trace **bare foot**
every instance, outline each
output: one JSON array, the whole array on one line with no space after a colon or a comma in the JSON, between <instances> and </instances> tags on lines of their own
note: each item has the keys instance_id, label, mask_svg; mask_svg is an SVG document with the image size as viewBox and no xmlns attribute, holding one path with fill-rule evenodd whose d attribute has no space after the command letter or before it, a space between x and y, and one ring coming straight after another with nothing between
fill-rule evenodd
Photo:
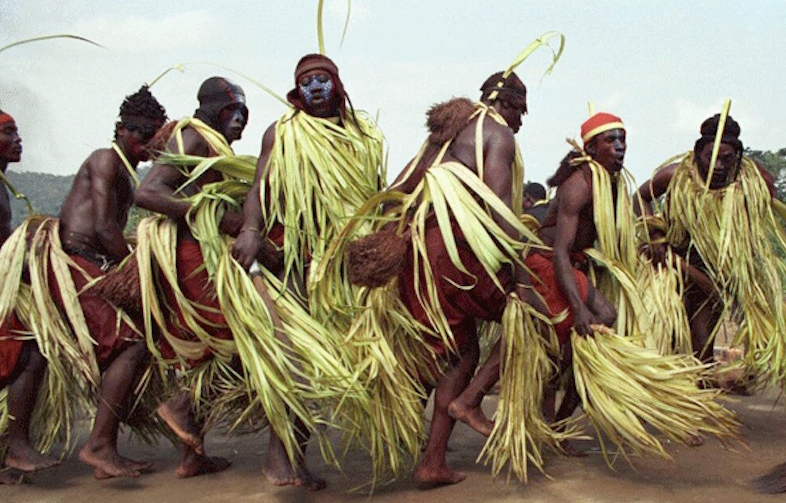
<instances>
[{"instance_id":1,"label":"bare foot","mask_svg":"<svg viewBox=\"0 0 786 503\"><path fill-rule=\"evenodd\" d=\"M474 407L469 408L464 406L456 401L452 401L448 408L448 414L454 419L463 422L479 433L487 437L491 435L494 425L493 421L489 420L485 415L479 405Z\"/></svg>"},{"instance_id":2,"label":"bare foot","mask_svg":"<svg viewBox=\"0 0 786 503\"><path fill-rule=\"evenodd\" d=\"M310 491L318 491L324 489L328 482L323 478L313 474L304 466L302 466L297 469L298 474L295 485L296 486L302 487Z\"/></svg>"},{"instance_id":3,"label":"bare foot","mask_svg":"<svg viewBox=\"0 0 786 503\"><path fill-rule=\"evenodd\" d=\"M436 488L441 486L455 484L465 480L466 474L462 472L455 471L446 466L435 468L430 468L419 465L415 471L414 476L418 489L424 490Z\"/></svg>"},{"instance_id":4,"label":"bare foot","mask_svg":"<svg viewBox=\"0 0 786 503\"><path fill-rule=\"evenodd\" d=\"M59 459L43 455L36 450L27 442L10 441L5 461L5 465L10 468L14 468L23 472L33 472L53 467L59 465L61 461Z\"/></svg>"},{"instance_id":5,"label":"bare foot","mask_svg":"<svg viewBox=\"0 0 786 503\"><path fill-rule=\"evenodd\" d=\"M24 474L22 471L9 467L5 467L0 470L0 484L11 485L17 485L25 483L26 479Z\"/></svg>"},{"instance_id":6,"label":"bare foot","mask_svg":"<svg viewBox=\"0 0 786 503\"><path fill-rule=\"evenodd\" d=\"M115 477L124 477L135 478L140 476L143 471L149 470L152 466L151 462L144 463L128 459L119 455L115 449L106 447L104 448L94 448L88 443L79 451L78 456L80 460L94 468L94 476L98 479L105 479Z\"/></svg>"},{"instance_id":7,"label":"bare foot","mask_svg":"<svg viewBox=\"0 0 786 503\"><path fill-rule=\"evenodd\" d=\"M187 459L183 459L174 472L178 478L187 478L212 473L217 473L226 470L231 465L231 461L227 459L219 457L211 457L203 455L197 455Z\"/></svg>"},{"instance_id":8,"label":"bare foot","mask_svg":"<svg viewBox=\"0 0 786 503\"><path fill-rule=\"evenodd\" d=\"M587 457L587 453L583 450L576 448L571 442L567 440L560 441L560 446L565 454L569 457L579 457L577 458Z\"/></svg>"},{"instance_id":9,"label":"bare foot","mask_svg":"<svg viewBox=\"0 0 786 503\"><path fill-rule=\"evenodd\" d=\"M296 469L292 467L288 460L276 463L269 454L262 470L263 474L270 483L277 486L284 486L289 485L303 487L310 491L317 491L325 488L327 484L326 480L311 473L306 467L302 465Z\"/></svg>"},{"instance_id":10,"label":"bare foot","mask_svg":"<svg viewBox=\"0 0 786 503\"><path fill-rule=\"evenodd\" d=\"M153 466L153 462L139 462L123 458L126 462L130 463L130 466L141 474L145 473L151 470ZM103 480L115 477L115 476L110 474L99 468L94 468L93 473L94 478L98 480Z\"/></svg>"},{"instance_id":11,"label":"bare foot","mask_svg":"<svg viewBox=\"0 0 786 503\"><path fill-rule=\"evenodd\" d=\"M190 401L184 399L179 395L161 404L155 411L181 441L200 455L204 454L201 433L198 426L194 422L190 412Z\"/></svg>"}]
</instances>

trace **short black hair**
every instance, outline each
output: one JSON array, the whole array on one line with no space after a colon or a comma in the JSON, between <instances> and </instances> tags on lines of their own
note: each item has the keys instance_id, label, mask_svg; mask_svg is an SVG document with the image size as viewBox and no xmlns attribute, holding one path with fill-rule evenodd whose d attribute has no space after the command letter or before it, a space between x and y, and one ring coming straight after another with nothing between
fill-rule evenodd
<instances>
[{"instance_id":1,"label":"short black hair","mask_svg":"<svg viewBox=\"0 0 786 503\"><path fill-rule=\"evenodd\" d=\"M163 123L167 120L168 117L164 108L152 94L147 85L143 85L136 93L126 96L120 107L119 114L121 122L128 116L136 116L143 117Z\"/></svg>"},{"instance_id":2,"label":"short black hair","mask_svg":"<svg viewBox=\"0 0 786 503\"><path fill-rule=\"evenodd\" d=\"M524 190L524 194L529 196L535 200L542 200L546 198L546 191L545 187L541 184L537 182L530 182L525 185Z\"/></svg>"},{"instance_id":3,"label":"short black hair","mask_svg":"<svg viewBox=\"0 0 786 503\"><path fill-rule=\"evenodd\" d=\"M116 124L116 129L121 125L129 129L134 129L133 122L133 117L140 117L149 119L162 125L166 122L168 117L164 108L152 94L147 85L143 85L136 93L126 96L119 110L119 116L120 120Z\"/></svg>"}]
</instances>

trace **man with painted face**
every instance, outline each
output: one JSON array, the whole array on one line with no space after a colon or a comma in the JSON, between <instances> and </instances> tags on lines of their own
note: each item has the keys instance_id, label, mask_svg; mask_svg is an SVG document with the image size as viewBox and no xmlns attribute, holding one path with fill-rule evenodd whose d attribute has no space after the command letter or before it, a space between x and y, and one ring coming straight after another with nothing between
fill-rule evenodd
<instances>
[{"instance_id":1,"label":"man with painted face","mask_svg":"<svg viewBox=\"0 0 786 503\"><path fill-rule=\"evenodd\" d=\"M306 284L310 269L322 259L329 244L359 207L378 190L385 179L382 150L383 136L370 119L352 107L335 63L322 54L308 54L298 62L294 73L295 87L286 96L292 108L264 132L253 186L243 206L244 221L241 232L233 246L233 255L247 271L255 260L276 274L308 306L311 316L341 331L345 331L352 316L342 317L337 306L306 300L313 285ZM295 429L302 433L300 453L290 462L279 438L271 431L264 473L270 482L277 485L301 485L310 490L322 489L326 484L325 480L311 473L306 466L304 454L310 434L296 419Z\"/></svg>"},{"instance_id":2,"label":"man with painted face","mask_svg":"<svg viewBox=\"0 0 786 503\"><path fill-rule=\"evenodd\" d=\"M740 335L751 355L762 341L745 340L748 335L769 338L786 336L786 323L783 319L779 270L781 262L775 255L771 244L783 238L782 230L773 218L774 188L772 175L743 154L743 145L739 138L741 126L729 115L722 126L720 113L703 121L693 149L680 160L657 170L650 180L641 185L635 199L637 213L645 216L650 224L649 239L644 248L655 264L674 265L667 260L667 252L681 260L684 282L683 298L690 325L692 348L697 357L706 362L713 360L712 342L724 315L733 312L741 313ZM663 196L662 212L654 212L652 203ZM712 167L713 150L720 129L716 161Z\"/></svg>"},{"instance_id":3,"label":"man with painted face","mask_svg":"<svg viewBox=\"0 0 786 503\"><path fill-rule=\"evenodd\" d=\"M181 361L193 367L212 358L211 348L198 343L199 339L183 317L183 309L194 309L201 329L217 339L230 340L232 336L215 295L215 288L206 271L200 246L185 218L191 206L187 198L196 194L206 185L223 179L222 173L212 169L192 177L186 169L156 160L137 191L135 201L139 207L165 215L176 226L177 242L176 256L177 272L177 285L161 284L147 286L157 289L158 295L173 313L160 328L162 332L198 348L186 356L180 355L164 336L157 341L161 355L168 361ZM166 147L169 152L207 158L231 152L230 144L240 138L249 118L243 89L223 77L211 77L203 82L198 91L199 106L193 117L180 120L171 131ZM224 470L231 464L226 459L206 456L203 451L203 426L196 420L194 407L188 391L183 391L159 407L158 412L184 443L184 455L176 471L178 477L189 477ZM236 235L242 223L242 216L228 208L217 222L219 231L230 236ZM180 306L175 290L181 291L189 307Z\"/></svg>"},{"instance_id":4,"label":"man with painted face","mask_svg":"<svg viewBox=\"0 0 786 503\"><path fill-rule=\"evenodd\" d=\"M41 377L46 364L34 341L26 341L15 339L19 335L23 335L25 328L14 313L10 313L0 325L0 389L6 388L8 393L7 403L9 418L7 433L8 439L8 448L3 463L5 467L0 472L0 484L18 484L22 479L20 472L38 471L59 464L59 460L40 454L31 444L29 436L29 424L41 382ZM9 163L21 161L22 141L15 121L11 115L0 110L0 168L4 176ZM4 186L0 191L0 246L11 235L11 210L8 192Z\"/></svg>"},{"instance_id":5,"label":"man with painted face","mask_svg":"<svg viewBox=\"0 0 786 503\"><path fill-rule=\"evenodd\" d=\"M556 192L538 231L538 236L550 250L534 249L526 256L525 263L533 275L531 285L542 296L551 319L567 309L567 316L554 326L560 345L563 349L563 370L570 367L570 335L573 329L581 335L592 334L591 324L613 325L616 318L616 309L589 281L586 274L588 265L584 250L593 246L597 238L597 231L593 213L594 206L603 203L593 198L593 169L604 169L612 176L622 170L626 144L625 128L620 118L603 112L594 115L582 124L581 129L584 151L573 150L567 154L554 174L547 182ZM477 431L487 436L491 434L493 423L485 417L480 406L483 397L499 377L500 358L498 345L465 391L449 406L451 415L466 422ZM545 391L544 417L548 420L560 420L570 416L578 405L578 395L571 381L555 419L553 386L549 386ZM571 455L581 455L565 441L563 448Z\"/></svg>"},{"instance_id":6,"label":"man with painted face","mask_svg":"<svg viewBox=\"0 0 786 503\"><path fill-rule=\"evenodd\" d=\"M145 86L137 92L126 97L121 106L112 146L92 152L77 172L72 186L61 207L59 219L46 219L37 228L30 261L40 260L39 273L30 272L31 285L46 281L46 288L33 288L35 296L48 296L36 301L54 305L67 326L69 319L73 337L94 342L93 355L82 357L90 360L87 366L96 369L95 381L100 383L98 406L93 429L87 443L79 452L79 458L94 468L95 478L135 477L152 465L121 457L116 449L119 420L127 413L128 398L147 360L147 352L137 324L120 315L101 295L86 287L88 283L103 277L108 269L130 253L123 232L137 182L136 165L148 157L147 144L166 120L166 112ZM63 275L51 263L51 254L40 250L56 249L59 244L69 259L67 275ZM13 449L8 450L13 465L17 463ZM49 361L50 369L64 362ZM18 421L29 420L29 416L19 415ZM35 394L28 397L35 402Z\"/></svg>"}]
</instances>

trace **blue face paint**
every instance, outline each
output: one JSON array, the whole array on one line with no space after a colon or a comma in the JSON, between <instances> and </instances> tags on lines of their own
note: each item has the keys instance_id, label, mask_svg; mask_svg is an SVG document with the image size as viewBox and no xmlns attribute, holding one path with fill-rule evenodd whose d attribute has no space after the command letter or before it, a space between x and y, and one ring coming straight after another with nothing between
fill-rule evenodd
<instances>
[{"instance_id":1,"label":"blue face paint","mask_svg":"<svg viewBox=\"0 0 786 503\"><path fill-rule=\"evenodd\" d=\"M304 84L303 82L299 83L299 88L307 105L311 105L317 92L323 100L327 100L330 98L333 88L333 82L331 78L325 75L312 75Z\"/></svg>"}]
</instances>

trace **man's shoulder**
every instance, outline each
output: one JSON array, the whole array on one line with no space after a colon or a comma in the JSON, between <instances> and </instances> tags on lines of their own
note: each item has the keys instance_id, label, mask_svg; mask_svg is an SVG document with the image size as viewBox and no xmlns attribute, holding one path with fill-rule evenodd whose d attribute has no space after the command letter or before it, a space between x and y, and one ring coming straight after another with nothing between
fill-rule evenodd
<instances>
[{"instance_id":1,"label":"man's shoulder","mask_svg":"<svg viewBox=\"0 0 786 503\"><path fill-rule=\"evenodd\" d=\"M89 173L98 172L106 173L116 171L123 167L123 162L117 153L110 147L106 148L100 148L95 150L89 155L80 168L80 171L88 171Z\"/></svg>"},{"instance_id":2,"label":"man's shoulder","mask_svg":"<svg viewBox=\"0 0 786 503\"><path fill-rule=\"evenodd\" d=\"M584 199L591 200L592 196L592 177L589 165L585 162L576 167L559 186L557 190L561 194L567 194L571 197L576 198L580 196Z\"/></svg>"}]
</instances>

